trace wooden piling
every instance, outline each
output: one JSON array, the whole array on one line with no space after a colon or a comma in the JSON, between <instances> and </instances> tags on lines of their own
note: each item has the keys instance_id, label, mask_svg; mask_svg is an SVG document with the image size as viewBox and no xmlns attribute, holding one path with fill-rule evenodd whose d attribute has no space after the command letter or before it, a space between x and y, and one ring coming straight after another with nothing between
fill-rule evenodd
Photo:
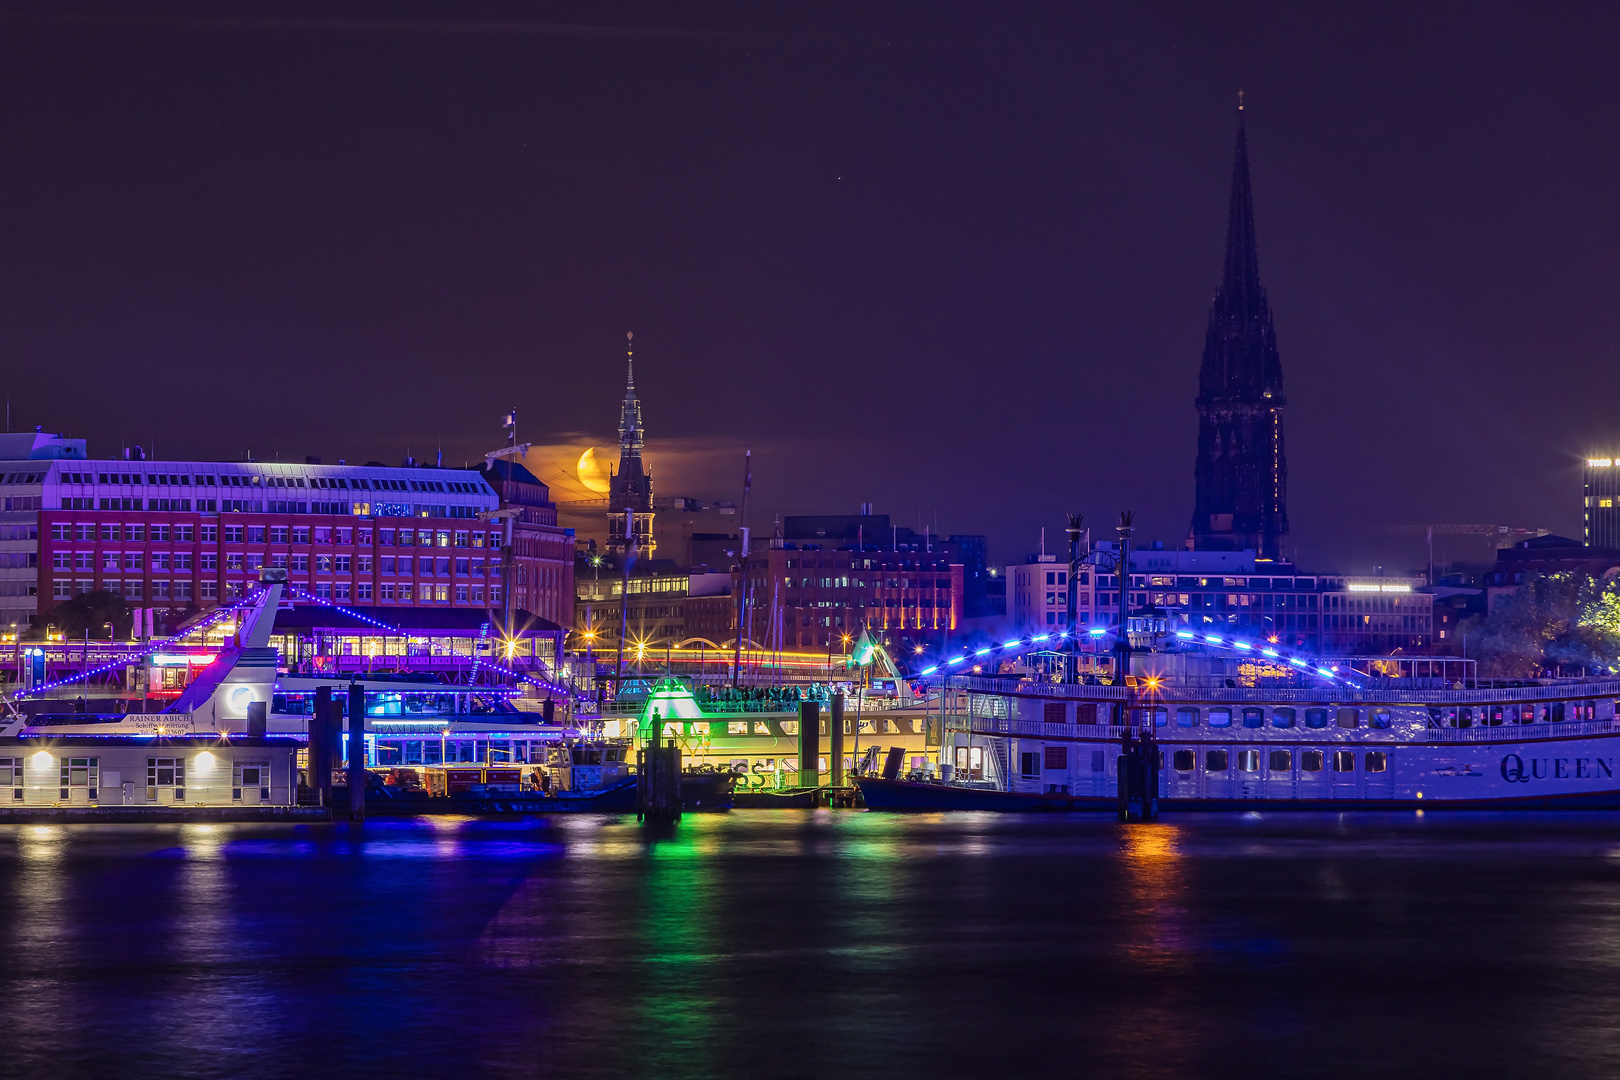
<instances>
[{"instance_id":1,"label":"wooden piling","mask_svg":"<svg viewBox=\"0 0 1620 1080\"><path fill-rule=\"evenodd\" d=\"M365 796L367 775L365 753L365 697L363 683L357 681L351 683L348 689L348 784L350 820L357 822L363 821L365 817Z\"/></svg>"},{"instance_id":2,"label":"wooden piling","mask_svg":"<svg viewBox=\"0 0 1620 1080\"><path fill-rule=\"evenodd\" d=\"M844 738L844 714L845 696L841 690L832 695L829 723L829 736L830 786L834 789L841 788L844 784L843 756Z\"/></svg>"},{"instance_id":3,"label":"wooden piling","mask_svg":"<svg viewBox=\"0 0 1620 1080\"><path fill-rule=\"evenodd\" d=\"M316 689L312 714L309 719L309 734L307 752L309 785L317 805L328 808L331 804L331 778L333 765L330 755L331 738L330 733L332 702L331 687L319 685Z\"/></svg>"},{"instance_id":4,"label":"wooden piling","mask_svg":"<svg viewBox=\"0 0 1620 1080\"><path fill-rule=\"evenodd\" d=\"M820 786L819 771L820 725L819 703L812 699L800 703L799 740L799 786L803 788L816 788Z\"/></svg>"}]
</instances>

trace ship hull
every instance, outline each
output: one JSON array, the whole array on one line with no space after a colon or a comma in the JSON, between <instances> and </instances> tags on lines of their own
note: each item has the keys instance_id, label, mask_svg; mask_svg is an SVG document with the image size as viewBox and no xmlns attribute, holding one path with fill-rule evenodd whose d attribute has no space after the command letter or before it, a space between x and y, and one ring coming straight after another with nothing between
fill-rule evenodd
<instances>
[{"instance_id":1,"label":"ship hull","mask_svg":"<svg viewBox=\"0 0 1620 1080\"><path fill-rule=\"evenodd\" d=\"M1328 798L1324 799L1200 798L1160 797L1160 813L1207 811L1212 812L1388 810L1620 810L1620 789L1594 792L1572 792L1480 798ZM869 810L895 812L987 811L992 812L1070 812L1117 813L1117 799L1094 797L1034 794L959 787L949 785L873 779L856 780Z\"/></svg>"},{"instance_id":2,"label":"ship hull","mask_svg":"<svg viewBox=\"0 0 1620 1080\"><path fill-rule=\"evenodd\" d=\"M1043 812L1115 812L1118 800L1098 797L1010 792L936 784L874 778L858 778L853 781L859 788L868 809L876 811L923 812L954 811Z\"/></svg>"}]
</instances>

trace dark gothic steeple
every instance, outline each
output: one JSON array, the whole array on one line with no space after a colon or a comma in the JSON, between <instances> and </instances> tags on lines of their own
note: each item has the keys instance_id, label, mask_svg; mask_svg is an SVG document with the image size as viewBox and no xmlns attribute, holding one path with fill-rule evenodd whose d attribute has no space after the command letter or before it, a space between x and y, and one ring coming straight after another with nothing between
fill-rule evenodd
<instances>
[{"instance_id":1,"label":"dark gothic steeple","mask_svg":"<svg viewBox=\"0 0 1620 1080\"><path fill-rule=\"evenodd\" d=\"M1287 534L1286 479L1282 410L1286 404L1271 312L1259 276L1248 154L1240 94L1240 120L1234 160L1224 276L1210 313L1196 402L1200 417L1195 504L1191 533L1195 548L1216 550L1254 549L1263 557L1282 558Z\"/></svg>"},{"instance_id":2,"label":"dark gothic steeple","mask_svg":"<svg viewBox=\"0 0 1620 1080\"><path fill-rule=\"evenodd\" d=\"M653 498L651 477L645 468L642 457L644 441L640 403L635 391L633 368L633 349L627 348L627 387L622 404L619 428L620 452L618 467L610 479L608 502L609 534L607 545L610 550L623 551L626 547L626 523L630 511L635 513L634 537L642 555L650 555L653 546L651 537ZM633 343L633 334L627 334L627 342Z\"/></svg>"}]
</instances>

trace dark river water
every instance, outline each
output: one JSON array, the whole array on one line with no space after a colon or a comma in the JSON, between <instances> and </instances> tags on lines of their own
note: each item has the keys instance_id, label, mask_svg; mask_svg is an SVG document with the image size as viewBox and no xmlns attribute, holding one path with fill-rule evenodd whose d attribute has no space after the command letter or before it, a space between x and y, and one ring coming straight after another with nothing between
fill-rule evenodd
<instances>
[{"instance_id":1,"label":"dark river water","mask_svg":"<svg viewBox=\"0 0 1620 1080\"><path fill-rule=\"evenodd\" d=\"M0 826L0 1076L215 1077L399 1076L422 1077L1308 1076L1614 1076L1620 1069L1620 815L1397 814L1190 816L1129 827L1101 817L894 816L853 812L754 811L691 817L660 838L628 819L585 817L498 823L447 819L331 826Z\"/></svg>"}]
</instances>

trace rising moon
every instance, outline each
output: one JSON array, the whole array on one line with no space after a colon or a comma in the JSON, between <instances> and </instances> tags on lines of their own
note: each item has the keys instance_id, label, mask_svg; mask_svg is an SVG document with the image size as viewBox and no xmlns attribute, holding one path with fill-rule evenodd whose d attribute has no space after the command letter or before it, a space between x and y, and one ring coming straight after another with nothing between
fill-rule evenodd
<instances>
[{"instance_id":1,"label":"rising moon","mask_svg":"<svg viewBox=\"0 0 1620 1080\"><path fill-rule=\"evenodd\" d=\"M576 474L581 484L593 493L606 494L610 488L609 480L596 459L594 447L589 447L581 454L576 466Z\"/></svg>"}]
</instances>

